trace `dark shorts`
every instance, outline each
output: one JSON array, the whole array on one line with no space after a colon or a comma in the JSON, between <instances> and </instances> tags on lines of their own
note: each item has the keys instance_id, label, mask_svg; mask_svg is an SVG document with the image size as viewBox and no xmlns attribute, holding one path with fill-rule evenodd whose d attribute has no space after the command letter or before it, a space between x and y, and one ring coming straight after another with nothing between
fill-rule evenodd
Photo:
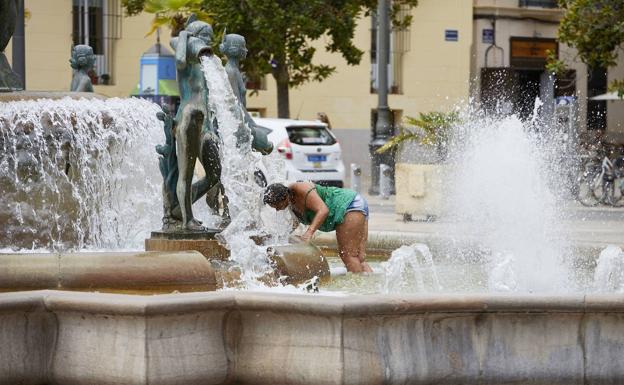
<instances>
[{"instance_id":1,"label":"dark shorts","mask_svg":"<svg viewBox=\"0 0 624 385\"><path fill-rule=\"evenodd\" d=\"M368 220L369 214L369 210L367 201L359 194L357 194L349 206L347 207L346 212L357 211L362 212L365 216L366 220Z\"/></svg>"}]
</instances>

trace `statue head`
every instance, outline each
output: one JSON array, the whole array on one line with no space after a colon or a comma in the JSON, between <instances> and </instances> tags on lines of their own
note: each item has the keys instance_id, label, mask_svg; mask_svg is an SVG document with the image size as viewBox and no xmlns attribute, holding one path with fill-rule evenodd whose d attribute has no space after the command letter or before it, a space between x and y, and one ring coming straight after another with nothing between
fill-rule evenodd
<instances>
[{"instance_id":1,"label":"statue head","mask_svg":"<svg viewBox=\"0 0 624 385\"><path fill-rule=\"evenodd\" d=\"M222 43L219 46L220 51L228 57L233 57L241 59L245 58L247 54L246 42L244 37L240 35L236 34L228 34L224 36Z\"/></svg>"},{"instance_id":2,"label":"statue head","mask_svg":"<svg viewBox=\"0 0 624 385\"><path fill-rule=\"evenodd\" d=\"M198 20L192 21L189 18L189 22L186 27L185 30L189 32L191 36L198 38L203 41L206 45L210 46L212 44L213 34L213 30L210 24Z\"/></svg>"},{"instance_id":3,"label":"statue head","mask_svg":"<svg viewBox=\"0 0 624 385\"><path fill-rule=\"evenodd\" d=\"M72 56L70 59L70 64L73 69L78 70L85 70L87 71L92 68L95 63L96 58L91 47L87 45L75 45L72 50Z\"/></svg>"}]
</instances>

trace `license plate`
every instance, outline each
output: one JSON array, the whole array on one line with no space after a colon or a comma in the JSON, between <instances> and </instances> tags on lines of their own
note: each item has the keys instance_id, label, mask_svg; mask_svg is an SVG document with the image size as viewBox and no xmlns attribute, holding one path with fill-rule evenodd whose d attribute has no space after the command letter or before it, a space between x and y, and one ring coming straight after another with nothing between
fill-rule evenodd
<instances>
[{"instance_id":1,"label":"license plate","mask_svg":"<svg viewBox=\"0 0 624 385\"><path fill-rule=\"evenodd\" d=\"M308 161L313 162L322 162L327 160L327 156L325 155L308 155Z\"/></svg>"}]
</instances>

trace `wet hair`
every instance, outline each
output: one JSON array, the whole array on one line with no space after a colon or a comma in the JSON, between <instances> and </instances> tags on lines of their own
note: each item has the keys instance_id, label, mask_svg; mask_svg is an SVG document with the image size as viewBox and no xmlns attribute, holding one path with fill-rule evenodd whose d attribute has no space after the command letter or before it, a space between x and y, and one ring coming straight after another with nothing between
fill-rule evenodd
<instances>
[{"instance_id":1,"label":"wet hair","mask_svg":"<svg viewBox=\"0 0 624 385\"><path fill-rule=\"evenodd\" d=\"M280 183L273 183L266 188L264 193L263 200L264 204L274 205L280 202L289 197L290 191L288 187Z\"/></svg>"}]
</instances>

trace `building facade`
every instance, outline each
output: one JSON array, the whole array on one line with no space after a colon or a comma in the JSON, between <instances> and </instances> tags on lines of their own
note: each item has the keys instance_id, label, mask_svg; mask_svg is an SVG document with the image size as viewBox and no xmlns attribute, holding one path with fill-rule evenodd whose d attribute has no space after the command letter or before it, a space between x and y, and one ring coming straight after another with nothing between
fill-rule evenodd
<instances>
[{"instance_id":1,"label":"building facade","mask_svg":"<svg viewBox=\"0 0 624 385\"><path fill-rule=\"evenodd\" d=\"M532 112L533 96L575 97L578 105L580 130L605 131L616 140L624 141L624 101L589 101L588 97L604 93L608 82L617 78L624 78L624 59L615 67L591 72L575 59L575 51L556 42L557 26L563 14L554 0L420 0L418 7L412 10L413 22L407 30L391 32L389 104L396 122L407 116L417 116L419 112L448 111L457 105L471 101L487 108L505 108L525 118ZM72 73L68 62L73 44L90 44L99 58L93 78L95 91L106 96L127 97L136 88L140 78L140 56L157 42L155 36L146 36L153 14L124 17L120 0L24 0L30 16L25 26L26 56L26 89L31 90L69 91ZM325 52L323 37L317 44L316 62L336 66L336 72L323 83L311 82L290 91L291 118L315 119L320 111L327 115L344 148L345 163L359 163L366 174L369 170L368 148L374 111L377 104L376 79L377 36L374 18L361 18L353 42L366 53L358 66L349 66L340 55ZM258 91L248 97L248 108L261 116L274 117L277 113L276 83L269 74ZM546 49L553 49L570 64L572 71L552 84L547 82L544 69ZM161 34L162 46L169 47L169 32ZM6 56L11 60L11 43Z\"/></svg>"},{"instance_id":2,"label":"building facade","mask_svg":"<svg viewBox=\"0 0 624 385\"><path fill-rule=\"evenodd\" d=\"M155 36L146 37L153 15L143 14L133 17L124 17L120 0L25 0L25 8L29 14L25 24L26 89L32 91L69 91L72 75L72 70L69 64L73 44L88 44L92 46L97 58L95 71L92 77L95 92L112 97L127 97L137 85L139 79L140 61L141 55L157 42ZM11 42L5 53L11 62ZM168 46L168 37L163 35L163 44Z\"/></svg>"},{"instance_id":3,"label":"building facade","mask_svg":"<svg viewBox=\"0 0 624 385\"><path fill-rule=\"evenodd\" d=\"M464 0L420 0L417 8L412 10L413 22L406 31L395 31L391 32L389 76L389 105L395 112L396 118L428 111L444 111L452 108L456 103L467 100L469 96L471 46L472 42L472 2ZM323 52L324 41L319 42L315 61L335 66L338 70L323 83L311 82L290 91L290 112L292 118L310 119L315 118L317 112L326 112L333 126L342 129L371 129L371 115L377 104L375 71L376 67L376 30L373 18L362 18L356 30L354 44L366 53L358 66L348 66L340 55ZM269 76L266 82L267 87L248 99L248 106L267 116L277 115L275 81Z\"/></svg>"},{"instance_id":4,"label":"building facade","mask_svg":"<svg viewBox=\"0 0 624 385\"><path fill-rule=\"evenodd\" d=\"M571 97L578 106L578 132L605 132L609 141L624 143L624 101L595 101L588 98L606 93L608 83L615 79L624 78L624 59L620 59L617 66L606 69L589 69L577 59L576 50L557 42L557 29L564 12L557 7L557 0L475 0L473 11L473 41L471 55L471 95L486 109L506 109L526 119L531 114L536 96L546 101L551 95L557 100ZM569 67L569 71L550 82L545 67L547 50L553 50Z\"/></svg>"}]
</instances>

